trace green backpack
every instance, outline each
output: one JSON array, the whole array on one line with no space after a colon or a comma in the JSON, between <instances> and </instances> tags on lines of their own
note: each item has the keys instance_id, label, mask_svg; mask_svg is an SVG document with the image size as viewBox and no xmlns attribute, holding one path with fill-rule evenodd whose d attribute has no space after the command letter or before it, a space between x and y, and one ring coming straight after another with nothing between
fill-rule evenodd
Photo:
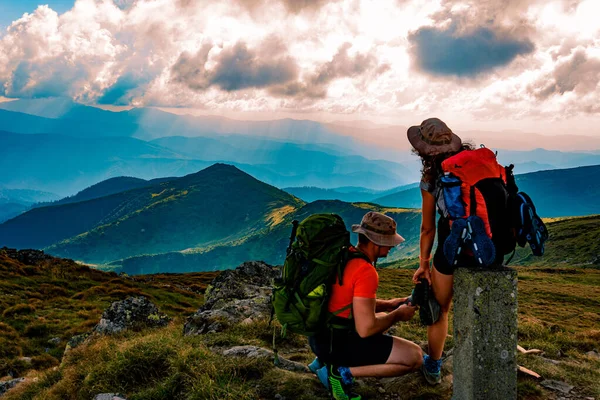
<instances>
[{"instance_id":1,"label":"green backpack","mask_svg":"<svg viewBox=\"0 0 600 400\"><path fill-rule=\"evenodd\" d=\"M369 260L366 256L359 252L350 252L350 235L341 217L335 214L314 214L299 223L294 220L290 242L281 275L275 282L271 301L276 316L283 328L282 335L284 337L287 330L310 337L328 327L332 327L332 319L341 312L351 308L351 304L333 313L328 313L328 304L331 292L331 287L337 276L341 286L343 282L342 277L346 263L352 258L359 257ZM346 328L351 329L354 325L352 321ZM337 324L334 328L341 328Z\"/></svg>"}]
</instances>

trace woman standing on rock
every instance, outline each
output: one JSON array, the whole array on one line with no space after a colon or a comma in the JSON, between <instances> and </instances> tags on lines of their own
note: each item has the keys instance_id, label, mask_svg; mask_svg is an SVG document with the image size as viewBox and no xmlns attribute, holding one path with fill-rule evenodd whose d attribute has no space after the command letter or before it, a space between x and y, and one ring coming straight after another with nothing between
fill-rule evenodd
<instances>
[{"instance_id":1,"label":"woman standing on rock","mask_svg":"<svg viewBox=\"0 0 600 400\"><path fill-rule=\"evenodd\" d=\"M437 321L427 328L429 352L423 359L422 371L427 381L432 384L438 384L441 380L441 358L448 330L448 313L452 297L454 265L450 264L444 255L443 246L446 239L450 234L450 224L448 219L442 216L437 224L438 244L432 258L432 249L436 232L436 202L440 188L437 184L438 180L443 174L441 165L443 161L463 150L472 150L472 144L463 144L460 138L452 132L444 122L436 118L431 118L422 122L421 126L413 126L408 129L407 135L415 153L419 155L423 165L420 187L422 199L422 220L420 234L420 244L419 267L413 277L413 282L418 283L420 279L426 279L432 286L435 298L441 307L441 312Z\"/></svg>"}]
</instances>

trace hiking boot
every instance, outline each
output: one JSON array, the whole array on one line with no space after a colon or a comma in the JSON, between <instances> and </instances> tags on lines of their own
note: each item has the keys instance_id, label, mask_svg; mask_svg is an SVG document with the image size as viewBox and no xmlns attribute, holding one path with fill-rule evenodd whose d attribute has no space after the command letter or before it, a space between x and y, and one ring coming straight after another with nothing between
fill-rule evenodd
<instances>
[{"instance_id":1,"label":"hiking boot","mask_svg":"<svg viewBox=\"0 0 600 400\"><path fill-rule=\"evenodd\" d=\"M433 360L427 354L423 356L423 362L421 370L426 380L429 384L434 385L441 383L441 370L442 360Z\"/></svg>"},{"instance_id":2,"label":"hiking boot","mask_svg":"<svg viewBox=\"0 0 600 400\"><path fill-rule=\"evenodd\" d=\"M483 220L479 217L473 215L468 217L466 221L468 234L470 241L468 241L476 261L480 266L486 267L490 265L494 262L496 255L495 247L491 239L487 234Z\"/></svg>"},{"instance_id":3,"label":"hiking boot","mask_svg":"<svg viewBox=\"0 0 600 400\"><path fill-rule=\"evenodd\" d=\"M463 249L465 243L465 239L467 235L467 226L466 219L460 218L452 223L451 231L449 235L443 244L443 252L447 260L450 265L456 265L459 257Z\"/></svg>"},{"instance_id":4,"label":"hiking boot","mask_svg":"<svg viewBox=\"0 0 600 400\"><path fill-rule=\"evenodd\" d=\"M435 298L427 280L421 279L413 290L411 295L409 298L411 304L419 306L419 315L421 323L426 326L431 325L438 321L441 313L441 307Z\"/></svg>"},{"instance_id":5,"label":"hiking boot","mask_svg":"<svg viewBox=\"0 0 600 400\"><path fill-rule=\"evenodd\" d=\"M340 373L338 372L338 368L332 365L329 366L327 366L328 377L330 386L330 392L333 399L338 400L360 400L363 398L359 395L351 392L354 381L352 377L352 383L346 384Z\"/></svg>"}]
</instances>

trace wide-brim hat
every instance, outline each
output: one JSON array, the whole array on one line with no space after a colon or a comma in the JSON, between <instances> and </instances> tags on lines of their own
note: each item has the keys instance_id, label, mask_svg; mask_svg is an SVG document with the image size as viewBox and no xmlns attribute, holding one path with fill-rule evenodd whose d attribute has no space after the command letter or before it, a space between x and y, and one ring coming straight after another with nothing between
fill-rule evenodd
<instances>
[{"instance_id":1,"label":"wide-brim hat","mask_svg":"<svg viewBox=\"0 0 600 400\"><path fill-rule=\"evenodd\" d=\"M432 155L455 152L459 151L462 145L462 141L444 122L437 118L430 118L423 121L420 126L412 126L408 129L407 134L408 139L412 146L417 150L419 154L426 155Z\"/></svg>"},{"instance_id":2,"label":"wide-brim hat","mask_svg":"<svg viewBox=\"0 0 600 400\"><path fill-rule=\"evenodd\" d=\"M371 211L364 216L360 224L352 224L352 232L357 233L364 234L370 241L379 246L394 247L405 241L405 239L396 232L396 222L390 217L381 213Z\"/></svg>"}]
</instances>

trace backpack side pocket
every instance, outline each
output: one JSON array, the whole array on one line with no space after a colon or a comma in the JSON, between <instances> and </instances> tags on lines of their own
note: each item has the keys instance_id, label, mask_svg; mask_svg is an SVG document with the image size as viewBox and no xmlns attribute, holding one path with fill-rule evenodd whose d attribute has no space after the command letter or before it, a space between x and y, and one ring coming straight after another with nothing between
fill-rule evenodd
<instances>
[{"instance_id":1,"label":"backpack side pocket","mask_svg":"<svg viewBox=\"0 0 600 400\"><path fill-rule=\"evenodd\" d=\"M444 215L453 220L465 216L465 206L461 196L461 185L462 183L460 179L451 174L446 174L439 179L441 190L440 196L443 201L443 206L445 209Z\"/></svg>"}]
</instances>

